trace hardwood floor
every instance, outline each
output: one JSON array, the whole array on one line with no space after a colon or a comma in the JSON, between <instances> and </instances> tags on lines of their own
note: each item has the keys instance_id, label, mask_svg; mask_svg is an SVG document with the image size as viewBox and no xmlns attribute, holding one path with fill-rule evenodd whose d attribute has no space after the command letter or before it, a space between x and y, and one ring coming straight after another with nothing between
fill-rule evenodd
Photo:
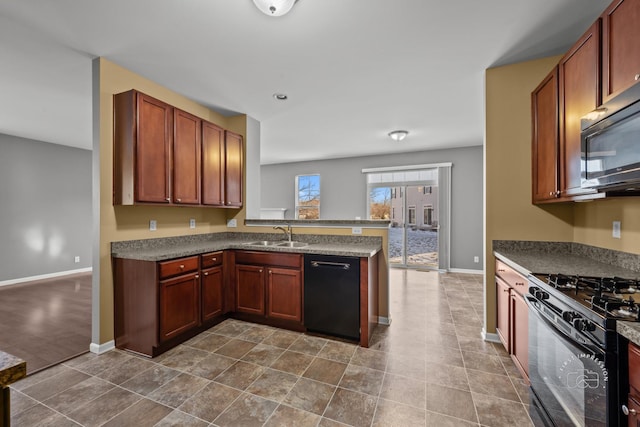
<instances>
[{"instance_id":1,"label":"hardwood floor","mask_svg":"<svg viewBox=\"0 0 640 427\"><path fill-rule=\"evenodd\" d=\"M82 273L62 277L0 287L0 349L27 361L27 373L31 374L89 351L91 339L91 273Z\"/></svg>"}]
</instances>

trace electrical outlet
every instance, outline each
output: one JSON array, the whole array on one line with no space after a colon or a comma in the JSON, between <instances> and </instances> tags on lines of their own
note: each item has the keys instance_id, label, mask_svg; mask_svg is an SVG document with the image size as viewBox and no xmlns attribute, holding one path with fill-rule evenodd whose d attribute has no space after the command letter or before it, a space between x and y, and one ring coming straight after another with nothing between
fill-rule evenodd
<instances>
[{"instance_id":1,"label":"electrical outlet","mask_svg":"<svg viewBox=\"0 0 640 427\"><path fill-rule=\"evenodd\" d=\"M80 261L80 256L75 256L74 261L75 263L79 263Z\"/></svg>"},{"instance_id":2,"label":"electrical outlet","mask_svg":"<svg viewBox=\"0 0 640 427\"><path fill-rule=\"evenodd\" d=\"M189 222L189 226L191 229L195 229L196 227L196 220L192 218Z\"/></svg>"},{"instance_id":3,"label":"electrical outlet","mask_svg":"<svg viewBox=\"0 0 640 427\"><path fill-rule=\"evenodd\" d=\"M361 235L362 233L362 228L360 227L352 227L352 234L357 235Z\"/></svg>"},{"instance_id":4,"label":"electrical outlet","mask_svg":"<svg viewBox=\"0 0 640 427\"><path fill-rule=\"evenodd\" d=\"M157 221L155 220L150 220L149 223L149 230L152 231L156 231L157 229Z\"/></svg>"},{"instance_id":5,"label":"electrical outlet","mask_svg":"<svg viewBox=\"0 0 640 427\"><path fill-rule=\"evenodd\" d=\"M620 239L621 237L621 222L619 221L613 221L613 227L612 234L613 238L617 238Z\"/></svg>"},{"instance_id":6,"label":"electrical outlet","mask_svg":"<svg viewBox=\"0 0 640 427\"><path fill-rule=\"evenodd\" d=\"M227 227L232 228L233 228L237 227L237 223L236 219L229 219L227 222Z\"/></svg>"},{"instance_id":7,"label":"electrical outlet","mask_svg":"<svg viewBox=\"0 0 640 427\"><path fill-rule=\"evenodd\" d=\"M474 263L479 263L479 256L474 256Z\"/></svg>"}]
</instances>

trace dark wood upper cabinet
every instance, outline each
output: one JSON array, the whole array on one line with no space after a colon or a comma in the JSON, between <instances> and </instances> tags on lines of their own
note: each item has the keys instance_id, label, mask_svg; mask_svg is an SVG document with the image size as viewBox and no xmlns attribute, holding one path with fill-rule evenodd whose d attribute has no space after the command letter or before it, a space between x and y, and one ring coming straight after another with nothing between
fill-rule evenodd
<instances>
[{"instance_id":1,"label":"dark wood upper cabinet","mask_svg":"<svg viewBox=\"0 0 640 427\"><path fill-rule=\"evenodd\" d=\"M558 70L556 66L532 93L532 199L533 203L553 201L559 196L558 181Z\"/></svg>"},{"instance_id":2,"label":"dark wood upper cabinet","mask_svg":"<svg viewBox=\"0 0 640 427\"><path fill-rule=\"evenodd\" d=\"M244 151L242 135L227 131L222 128L135 90L114 95L114 146L113 205L153 204L186 205L201 205L222 207L241 208L243 204Z\"/></svg>"},{"instance_id":3,"label":"dark wood upper cabinet","mask_svg":"<svg viewBox=\"0 0 640 427\"><path fill-rule=\"evenodd\" d=\"M243 139L241 135L229 131L225 131L225 193L226 205L232 207L241 207L243 203Z\"/></svg>"},{"instance_id":4,"label":"dark wood upper cabinet","mask_svg":"<svg viewBox=\"0 0 640 427\"><path fill-rule=\"evenodd\" d=\"M200 204L201 138L201 119L178 109L174 109L174 128L173 151L173 202L179 204Z\"/></svg>"},{"instance_id":5,"label":"dark wood upper cabinet","mask_svg":"<svg viewBox=\"0 0 640 427\"><path fill-rule=\"evenodd\" d=\"M225 156L224 129L206 121L202 121L202 203L205 205L220 206L224 206L225 202Z\"/></svg>"},{"instance_id":6,"label":"dark wood upper cabinet","mask_svg":"<svg viewBox=\"0 0 640 427\"><path fill-rule=\"evenodd\" d=\"M606 9L602 16L602 54L603 73L602 88L602 103L607 101L634 84L640 77L640 18L640 0L616 0Z\"/></svg>"},{"instance_id":7,"label":"dark wood upper cabinet","mask_svg":"<svg viewBox=\"0 0 640 427\"><path fill-rule=\"evenodd\" d=\"M560 136L559 140L560 154L559 162L560 178L560 197L569 197L594 191L581 189L581 117L597 108L601 104L600 77L600 20L599 18L565 55L561 60L558 66L559 72L559 121Z\"/></svg>"},{"instance_id":8,"label":"dark wood upper cabinet","mask_svg":"<svg viewBox=\"0 0 640 427\"><path fill-rule=\"evenodd\" d=\"M161 203L165 204L170 202L171 152L173 140L173 109L170 105L133 90L114 96L114 185L113 204L118 205L129 205L137 203Z\"/></svg>"}]
</instances>

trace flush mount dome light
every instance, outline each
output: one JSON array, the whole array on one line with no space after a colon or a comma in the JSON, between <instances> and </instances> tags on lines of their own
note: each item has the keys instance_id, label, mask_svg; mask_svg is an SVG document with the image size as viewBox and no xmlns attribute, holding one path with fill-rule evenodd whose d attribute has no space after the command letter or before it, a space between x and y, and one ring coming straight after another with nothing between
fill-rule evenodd
<instances>
[{"instance_id":1,"label":"flush mount dome light","mask_svg":"<svg viewBox=\"0 0 640 427\"><path fill-rule=\"evenodd\" d=\"M401 141L407 136L409 132L405 130L397 130L390 132L388 135L395 141Z\"/></svg>"},{"instance_id":2,"label":"flush mount dome light","mask_svg":"<svg viewBox=\"0 0 640 427\"><path fill-rule=\"evenodd\" d=\"M253 0L253 1L257 8L265 14L271 16L280 16L284 15L289 12L297 1L298 0Z\"/></svg>"},{"instance_id":3,"label":"flush mount dome light","mask_svg":"<svg viewBox=\"0 0 640 427\"><path fill-rule=\"evenodd\" d=\"M283 101L288 99L288 96L286 94L280 93L276 93L272 96L277 100Z\"/></svg>"}]
</instances>

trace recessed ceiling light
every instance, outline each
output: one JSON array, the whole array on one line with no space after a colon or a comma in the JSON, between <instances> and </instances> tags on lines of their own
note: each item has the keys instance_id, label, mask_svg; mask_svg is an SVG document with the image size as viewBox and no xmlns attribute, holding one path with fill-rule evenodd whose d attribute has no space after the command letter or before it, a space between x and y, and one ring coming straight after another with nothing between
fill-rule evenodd
<instances>
[{"instance_id":1,"label":"recessed ceiling light","mask_svg":"<svg viewBox=\"0 0 640 427\"><path fill-rule=\"evenodd\" d=\"M401 141L407 136L409 132L405 130L397 130L390 132L388 135L395 141Z\"/></svg>"},{"instance_id":2,"label":"recessed ceiling light","mask_svg":"<svg viewBox=\"0 0 640 427\"><path fill-rule=\"evenodd\" d=\"M277 100L283 101L288 99L288 96L285 94L279 93L277 93L272 96Z\"/></svg>"}]
</instances>

